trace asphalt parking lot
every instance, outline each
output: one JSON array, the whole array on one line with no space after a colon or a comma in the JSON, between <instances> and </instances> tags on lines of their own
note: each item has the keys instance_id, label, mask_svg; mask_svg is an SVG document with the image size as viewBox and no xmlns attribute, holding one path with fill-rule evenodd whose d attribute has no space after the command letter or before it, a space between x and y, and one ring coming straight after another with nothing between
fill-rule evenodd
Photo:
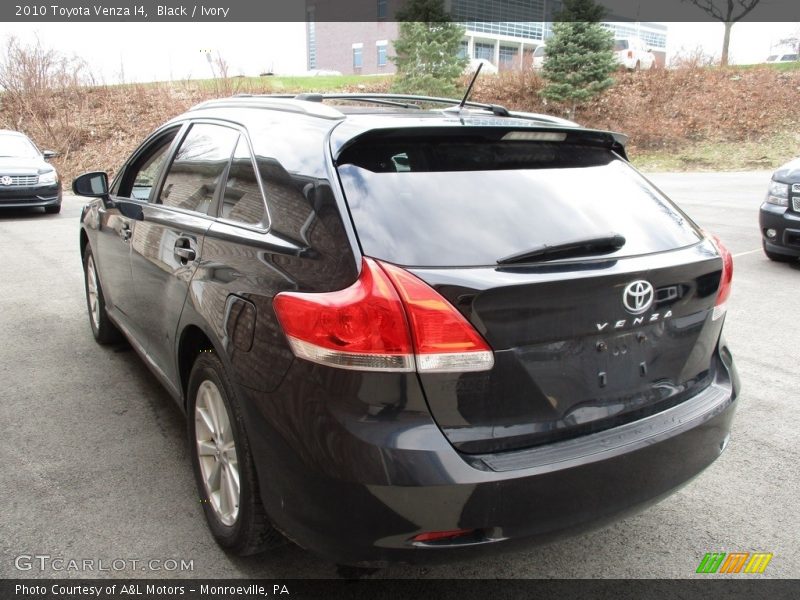
<instances>
[{"instance_id":1,"label":"asphalt parking lot","mask_svg":"<svg viewBox=\"0 0 800 600\"><path fill-rule=\"evenodd\" d=\"M0 213L0 408L2 468L0 472L0 577L67 576L161 577L165 576L298 578L335 576L336 567L290 544L269 554L242 559L229 557L217 548L204 522L193 482L182 414L132 350L103 348L94 343L87 318L78 245L78 220L82 199L66 196L61 215L46 216L38 210ZM372 577L467 578L692 577L705 552L761 551L775 554L763 577L800 578L800 467L800 388L796 371L800 362L800 325L795 315L800 289L800 264L773 264L762 255L756 217L770 176L768 172L729 174L657 174L651 178L705 228L717 234L735 255L735 272L726 330L744 386L729 448L711 468L676 494L643 513L590 534L519 553L435 567L396 567L378 572ZM37 564L22 572L14 566L19 555L41 555L79 560L128 561L126 568L106 573L40 570ZM192 560L192 571L142 571L129 565L131 560Z\"/></svg>"}]
</instances>

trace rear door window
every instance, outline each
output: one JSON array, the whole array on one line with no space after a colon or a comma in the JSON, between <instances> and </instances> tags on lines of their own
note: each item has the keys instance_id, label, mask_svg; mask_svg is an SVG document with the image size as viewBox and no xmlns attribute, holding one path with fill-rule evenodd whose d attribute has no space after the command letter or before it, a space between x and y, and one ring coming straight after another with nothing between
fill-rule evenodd
<instances>
[{"instance_id":1,"label":"rear door window","mask_svg":"<svg viewBox=\"0 0 800 600\"><path fill-rule=\"evenodd\" d=\"M238 130L214 124L200 123L192 126L180 145L166 175L159 197L158 202L168 206L200 213L207 213L226 168L234 151L239 135Z\"/></svg>"},{"instance_id":2,"label":"rear door window","mask_svg":"<svg viewBox=\"0 0 800 600\"><path fill-rule=\"evenodd\" d=\"M262 226L266 218L266 210L247 139L242 135L239 139L231 163L222 197L221 217L227 220L234 221L254 226Z\"/></svg>"},{"instance_id":3,"label":"rear door window","mask_svg":"<svg viewBox=\"0 0 800 600\"><path fill-rule=\"evenodd\" d=\"M700 239L696 227L662 194L618 156L606 148L559 141L526 141L525 136L478 132L474 136L464 132L457 136L433 135L403 139L366 139L345 149L337 160L338 171L362 248L366 255L407 266L470 266L495 265L498 259L545 244L552 245L615 233L626 237L625 246L607 256L616 258L669 250L694 244Z\"/></svg>"}]
</instances>

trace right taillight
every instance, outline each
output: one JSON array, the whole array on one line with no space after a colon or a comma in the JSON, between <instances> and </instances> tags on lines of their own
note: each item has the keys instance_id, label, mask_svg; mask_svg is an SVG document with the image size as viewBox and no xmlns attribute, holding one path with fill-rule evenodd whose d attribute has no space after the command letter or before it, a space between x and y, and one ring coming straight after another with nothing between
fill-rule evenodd
<instances>
[{"instance_id":1,"label":"right taillight","mask_svg":"<svg viewBox=\"0 0 800 600\"><path fill-rule=\"evenodd\" d=\"M364 257L360 277L353 285L341 291L318 293L282 292L275 297L273 306L293 353L298 357L329 366L355 370L440 372L489 370L494 364L493 353L485 341L456 309L430 286L404 269Z\"/></svg>"},{"instance_id":2,"label":"right taillight","mask_svg":"<svg viewBox=\"0 0 800 600\"><path fill-rule=\"evenodd\" d=\"M709 237L717 249L722 259L723 265L720 283L712 317L715 321L725 314L726 310L726 304L731 291L733 271L733 258L730 252L724 245L716 235L709 235Z\"/></svg>"}]
</instances>

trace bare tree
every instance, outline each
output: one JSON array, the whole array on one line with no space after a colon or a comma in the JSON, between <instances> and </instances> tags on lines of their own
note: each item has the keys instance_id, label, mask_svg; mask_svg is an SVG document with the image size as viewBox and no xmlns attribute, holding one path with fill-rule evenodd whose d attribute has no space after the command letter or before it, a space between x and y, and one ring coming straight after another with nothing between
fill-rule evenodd
<instances>
[{"instance_id":1,"label":"bare tree","mask_svg":"<svg viewBox=\"0 0 800 600\"><path fill-rule=\"evenodd\" d=\"M687 0L708 14L714 19L722 22L725 28L721 58L721 66L728 66L730 38L732 26L743 18L748 14L759 4L760 0Z\"/></svg>"}]
</instances>

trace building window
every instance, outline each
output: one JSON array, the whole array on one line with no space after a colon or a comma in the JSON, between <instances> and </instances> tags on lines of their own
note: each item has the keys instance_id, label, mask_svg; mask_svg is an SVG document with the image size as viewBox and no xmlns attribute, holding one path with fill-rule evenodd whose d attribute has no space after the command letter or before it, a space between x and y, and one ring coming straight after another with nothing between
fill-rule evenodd
<instances>
[{"instance_id":1,"label":"building window","mask_svg":"<svg viewBox=\"0 0 800 600\"><path fill-rule=\"evenodd\" d=\"M518 53L518 48L516 47L505 46L501 45L499 51L499 58L500 66L507 70L515 67Z\"/></svg>"},{"instance_id":2,"label":"building window","mask_svg":"<svg viewBox=\"0 0 800 600\"><path fill-rule=\"evenodd\" d=\"M385 40L376 42L377 58L377 67L385 67L387 63L387 54L388 42Z\"/></svg>"},{"instance_id":3,"label":"building window","mask_svg":"<svg viewBox=\"0 0 800 600\"><path fill-rule=\"evenodd\" d=\"M480 59L484 59L493 62L494 54L494 44L488 43L476 42L474 45L474 54L473 58Z\"/></svg>"},{"instance_id":4,"label":"building window","mask_svg":"<svg viewBox=\"0 0 800 600\"><path fill-rule=\"evenodd\" d=\"M387 5L389 0L377 0L377 19L386 19L388 15L388 9Z\"/></svg>"},{"instance_id":5,"label":"building window","mask_svg":"<svg viewBox=\"0 0 800 600\"><path fill-rule=\"evenodd\" d=\"M457 56L462 59L468 57L468 49L469 45L468 41L464 40L461 40Z\"/></svg>"},{"instance_id":6,"label":"building window","mask_svg":"<svg viewBox=\"0 0 800 600\"><path fill-rule=\"evenodd\" d=\"M352 48L353 56L353 69L361 69L363 65L363 44L359 43L360 44L353 44Z\"/></svg>"}]
</instances>

